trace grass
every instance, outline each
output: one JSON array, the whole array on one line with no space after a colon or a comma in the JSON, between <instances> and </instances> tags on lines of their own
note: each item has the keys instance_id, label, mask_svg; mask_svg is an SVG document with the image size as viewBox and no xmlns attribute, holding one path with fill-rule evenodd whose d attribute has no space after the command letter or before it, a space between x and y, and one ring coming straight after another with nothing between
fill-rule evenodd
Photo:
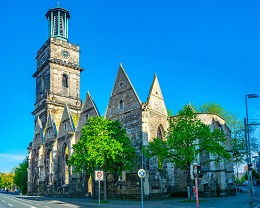
<instances>
[{"instance_id":1,"label":"grass","mask_svg":"<svg viewBox=\"0 0 260 208\"><path fill-rule=\"evenodd\" d=\"M107 200L100 200L100 203L103 204L109 204L111 202ZM98 202L97 201L97 203L98 203Z\"/></svg>"}]
</instances>

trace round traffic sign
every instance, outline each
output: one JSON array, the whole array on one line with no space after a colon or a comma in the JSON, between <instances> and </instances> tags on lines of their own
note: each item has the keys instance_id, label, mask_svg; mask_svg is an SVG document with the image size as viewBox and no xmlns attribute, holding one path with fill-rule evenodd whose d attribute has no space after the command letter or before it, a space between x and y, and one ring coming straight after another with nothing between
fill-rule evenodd
<instances>
[{"instance_id":1,"label":"round traffic sign","mask_svg":"<svg viewBox=\"0 0 260 208\"><path fill-rule=\"evenodd\" d=\"M102 177L102 172L97 172L97 178L101 179Z\"/></svg>"},{"instance_id":2,"label":"round traffic sign","mask_svg":"<svg viewBox=\"0 0 260 208\"><path fill-rule=\"evenodd\" d=\"M145 170L143 169L139 169L138 174L138 175L140 178L144 178L146 174Z\"/></svg>"},{"instance_id":3,"label":"round traffic sign","mask_svg":"<svg viewBox=\"0 0 260 208\"><path fill-rule=\"evenodd\" d=\"M104 177L103 171L95 171L95 180L98 181L103 181L103 177Z\"/></svg>"}]
</instances>

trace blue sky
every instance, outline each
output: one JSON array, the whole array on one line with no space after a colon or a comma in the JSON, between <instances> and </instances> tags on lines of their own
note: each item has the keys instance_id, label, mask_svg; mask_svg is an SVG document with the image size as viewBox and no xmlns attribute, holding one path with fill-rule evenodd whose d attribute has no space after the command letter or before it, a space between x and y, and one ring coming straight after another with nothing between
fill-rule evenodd
<instances>
[{"instance_id":1,"label":"blue sky","mask_svg":"<svg viewBox=\"0 0 260 208\"><path fill-rule=\"evenodd\" d=\"M260 95L260 12L260 2L256 0L248 1L240 0L210 1L206 0L196 1L186 1L166 0L158 1L144 0L140 1L134 0L92 1L80 0L76 1L68 0L60 0L60 6L70 11L69 32L69 42L79 44L81 50L80 63L84 70L81 75L81 99L84 100L87 91L89 90L101 114L104 114L112 89L120 61L126 71L142 102L145 102L155 73L158 77L167 108L175 113L189 102L198 106L211 101L219 104L228 111L238 113L242 120L245 116L245 94L254 93ZM35 79L31 76L36 70L36 53L48 38L47 21L45 15L48 10L57 6L57 1L50 0L26 1L2 1L0 14L1 22L1 30L0 34L1 46L0 54L1 66L1 100L0 104L1 114L0 172L8 172L20 163L27 155L27 148L33 137L33 117L30 113L34 110L35 96ZM248 99L249 119L260 119L260 99ZM255 134L260 138L260 127Z\"/></svg>"}]
</instances>

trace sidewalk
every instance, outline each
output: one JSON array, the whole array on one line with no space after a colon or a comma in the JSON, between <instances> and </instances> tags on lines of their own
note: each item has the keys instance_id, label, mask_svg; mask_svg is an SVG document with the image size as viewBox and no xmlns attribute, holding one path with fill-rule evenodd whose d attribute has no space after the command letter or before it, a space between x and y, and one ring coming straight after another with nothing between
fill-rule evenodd
<instances>
[{"instance_id":1,"label":"sidewalk","mask_svg":"<svg viewBox=\"0 0 260 208\"><path fill-rule=\"evenodd\" d=\"M252 202L252 206L248 206L251 204L249 202L251 198L248 194L238 192L236 196L223 197L205 198L200 198L200 208L260 208L260 202L255 199L254 198ZM172 198L158 200L144 201L144 208L174 208L196 208L196 202L188 202L187 198L177 198ZM98 200L89 198L59 198L35 197L34 200L44 201L49 202L54 204L62 202L72 204L77 206L74 207L83 208L94 208L99 206ZM101 203L99 207L109 208L135 208L142 207L141 201L125 200L109 200L109 203ZM32 197L27 197L30 198Z\"/></svg>"}]
</instances>

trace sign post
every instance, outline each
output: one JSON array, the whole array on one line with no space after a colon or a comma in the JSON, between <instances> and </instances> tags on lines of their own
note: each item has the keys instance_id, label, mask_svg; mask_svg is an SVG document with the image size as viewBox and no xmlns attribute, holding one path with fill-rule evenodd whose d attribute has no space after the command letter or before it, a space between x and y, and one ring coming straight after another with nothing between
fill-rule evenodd
<instances>
[{"instance_id":1,"label":"sign post","mask_svg":"<svg viewBox=\"0 0 260 208\"><path fill-rule=\"evenodd\" d=\"M104 177L103 179L104 175L104 172L102 171L97 171L96 169L95 174L95 181L98 181L99 183L98 194L99 192L99 208L100 206L100 181L103 181Z\"/></svg>"},{"instance_id":2,"label":"sign post","mask_svg":"<svg viewBox=\"0 0 260 208\"><path fill-rule=\"evenodd\" d=\"M138 174L139 178L140 176L141 186L141 198L142 208L144 207L143 200L143 188L142 179L145 177L146 173L144 169L139 169Z\"/></svg>"}]
</instances>

